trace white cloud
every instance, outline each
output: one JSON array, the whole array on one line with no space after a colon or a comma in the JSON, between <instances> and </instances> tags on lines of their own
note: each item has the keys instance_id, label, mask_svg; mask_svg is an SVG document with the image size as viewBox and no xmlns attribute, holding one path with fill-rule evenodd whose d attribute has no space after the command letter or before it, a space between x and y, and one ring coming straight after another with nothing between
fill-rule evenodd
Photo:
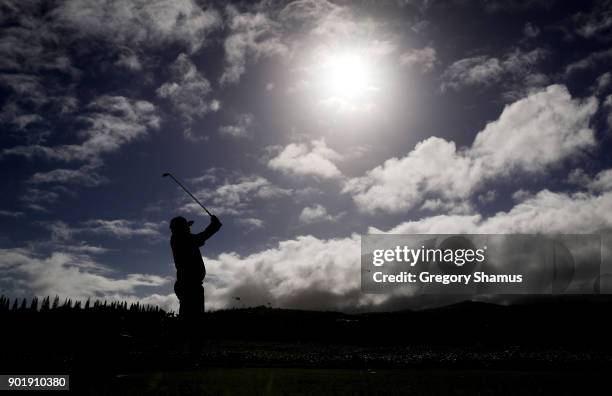
<instances>
[{"instance_id":1,"label":"white cloud","mask_svg":"<svg viewBox=\"0 0 612 396\"><path fill-rule=\"evenodd\" d=\"M612 169L605 169L600 172L592 178L588 175L581 169L575 169L570 175L570 181L573 181L574 183L593 191L612 191Z\"/></svg>"},{"instance_id":2,"label":"white cloud","mask_svg":"<svg viewBox=\"0 0 612 396\"><path fill-rule=\"evenodd\" d=\"M331 2L323 0L318 2L317 9L311 9L311 13L298 13L295 8L288 13L289 5L284 9L284 22L288 24L300 23L304 23L308 24L309 31L308 33L318 40L327 41L335 40L342 42L351 37L364 37L363 26L354 15L350 7L336 5Z\"/></svg>"},{"instance_id":3,"label":"white cloud","mask_svg":"<svg viewBox=\"0 0 612 396\"><path fill-rule=\"evenodd\" d=\"M97 254L102 254L106 253L110 251L110 249L99 246L88 245L84 243L73 245L68 245L64 247L67 250L79 254L84 254L88 255Z\"/></svg>"},{"instance_id":4,"label":"white cloud","mask_svg":"<svg viewBox=\"0 0 612 396\"><path fill-rule=\"evenodd\" d=\"M292 240L281 241L276 247L242 257L234 253L222 254L215 259L205 258L206 264L215 269L213 276L207 278L205 290L208 308L215 309L232 306L232 299L238 295L247 306L264 305L270 301L274 307L313 309L345 309L367 304L368 296L360 293L359 249L360 240L357 234L347 238L324 240L311 236L300 236Z\"/></svg>"},{"instance_id":5,"label":"white cloud","mask_svg":"<svg viewBox=\"0 0 612 396\"><path fill-rule=\"evenodd\" d=\"M524 199L507 212L500 212L488 218L483 218L480 214L466 215L442 215L401 223L386 232L393 234L434 233L510 234L514 233L521 234L543 233L548 234L577 234L598 232L612 227L612 213L609 209L612 204L612 193L608 191L599 195L582 192L568 194L543 190L534 195L528 195L520 198ZM370 234L381 231L371 227Z\"/></svg>"},{"instance_id":6,"label":"white cloud","mask_svg":"<svg viewBox=\"0 0 612 396\"><path fill-rule=\"evenodd\" d=\"M337 152L327 146L325 140L321 139L319 140L313 140L309 143L292 143L283 148L277 155L268 161L268 166L272 169L277 170L283 173L301 176L313 176L325 179L339 178L343 175L333 162L342 158Z\"/></svg>"},{"instance_id":7,"label":"white cloud","mask_svg":"<svg viewBox=\"0 0 612 396\"><path fill-rule=\"evenodd\" d=\"M182 132L182 134L186 140L187 140L191 142L199 142L206 141L210 140L208 135L204 135L200 133L194 132L192 128L190 127L186 127Z\"/></svg>"},{"instance_id":8,"label":"white cloud","mask_svg":"<svg viewBox=\"0 0 612 396\"><path fill-rule=\"evenodd\" d=\"M0 271L3 279L11 279L13 288L20 290L25 290L34 295L56 295L84 299L88 297L104 298L109 295L118 293L125 294L134 293L137 287L157 287L166 284L170 279L154 275L144 274L128 274L123 277L110 277L112 271L107 267L94 261L87 255L67 252L55 252L46 257L31 250L14 248L16 249L0 249Z\"/></svg>"},{"instance_id":9,"label":"white cloud","mask_svg":"<svg viewBox=\"0 0 612 396\"><path fill-rule=\"evenodd\" d=\"M139 222L122 219L109 220L97 219L85 221L79 230L92 233L109 235L121 238L129 238L135 236L145 236L156 237L160 236L159 223L147 222Z\"/></svg>"},{"instance_id":10,"label":"white cloud","mask_svg":"<svg viewBox=\"0 0 612 396\"><path fill-rule=\"evenodd\" d=\"M219 128L219 132L223 135L230 136L236 138L245 137L249 136L251 128L254 122L254 118L253 114L246 113L244 114L240 114L237 118L237 122L232 125L225 125Z\"/></svg>"},{"instance_id":11,"label":"white cloud","mask_svg":"<svg viewBox=\"0 0 612 396\"><path fill-rule=\"evenodd\" d=\"M470 214L474 213L474 209L472 205L468 201L454 200L449 201L438 198L431 198L425 200L423 204L420 206L420 210L428 210L432 212L442 212L452 214Z\"/></svg>"},{"instance_id":12,"label":"white cloud","mask_svg":"<svg viewBox=\"0 0 612 396\"><path fill-rule=\"evenodd\" d=\"M533 94L506 107L497 121L490 123L477 135L470 151L471 158L483 159L483 166L488 174L506 174L517 168L530 172L537 172L565 158L589 148L595 145L594 133L589 124L598 107L597 98L591 97L585 100L573 99L566 88L560 85L552 85L544 90Z\"/></svg>"},{"instance_id":13,"label":"white cloud","mask_svg":"<svg viewBox=\"0 0 612 396\"><path fill-rule=\"evenodd\" d=\"M317 21L326 16L335 13L340 7L326 0L296 0L298 1L293 1L286 5L281 11L279 15L282 21L287 24L291 24Z\"/></svg>"},{"instance_id":14,"label":"white cloud","mask_svg":"<svg viewBox=\"0 0 612 396\"><path fill-rule=\"evenodd\" d=\"M612 191L612 169L608 169L600 172L595 176L593 180L588 181L587 185L591 190L600 191Z\"/></svg>"},{"instance_id":15,"label":"white cloud","mask_svg":"<svg viewBox=\"0 0 612 396\"><path fill-rule=\"evenodd\" d=\"M189 182L197 184L208 183L215 183L219 180L220 176L219 174L225 170L222 168L212 167L206 169L202 174L202 175L188 179Z\"/></svg>"},{"instance_id":16,"label":"white cloud","mask_svg":"<svg viewBox=\"0 0 612 396\"><path fill-rule=\"evenodd\" d=\"M101 154L117 151L124 145L147 135L148 130L159 128L159 118L156 113L156 107L149 102L138 100L134 101L124 97L103 95L98 97L88 105L89 113L79 118L87 123L88 127L78 132L78 137L84 140L80 143L51 146L45 146L37 144L28 146L18 146L3 150L1 155L20 155L28 158L39 156L57 160L70 161L78 160L83 161L98 161Z\"/></svg>"},{"instance_id":17,"label":"white cloud","mask_svg":"<svg viewBox=\"0 0 612 396\"><path fill-rule=\"evenodd\" d=\"M593 52L592 52L584 58L569 64L565 68L565 75L568 76L576 72L591 69L596 67L605 62L609 62L612 57L612 49L609 49Z\"/></svg>"},{"instance_id":18,"label":"white cloud","mask_svg":"<svg viewBox=\"0 0 612 396\"><path fill-rule=\"evenodd\" d=\"M585 187L590 183L591 179L589 175L581 168L578 168L571 170L567 177L567 182L574 185L578 186Z\"/></svg>"},{"instance_id":19,"label":"white cloud","mask_svg":"<svg viewBox=\"0 0 612 396\"><path fill-rule=\"evenodd\" d=\"M392 212L400 212L411 208L427 198L437 197L449 202L468 199L484 180L498 179L515 171L536 174L572 156L579 154L595 145L594 135L589 126L590 120L597 109L597 101L594 97L586 100L572 99L566 87L554 85L505 107L498 120L490 123L478 133L471 147L457 150L455 143L439 138L432 137L418 143L412 151L402 158L391 158L379 166L367 172L365 176L351 179L346 182L343 191L351 194L359 209L366 212L381 210Z\"/></svg>"},{"instance_id":20,"label":"white cloud","mask_svg":"<svg viewBox=\"0 0 612 396\"><path fill-rule=\"evenodd\" d=\"M479 230L485 233L503 232L508 233L560 233L575 234L599 232L604 229L609 229L612 225L612 217L608 208L612 205L612 195L609 191L599 195L579 192L569 194L552 192L547 190L543 190L512 208L509 212L497 214L483 222Z\"/></svg>"},{"instance_id":21,"label":"white cloud","mask_svg":"<svg viewBox=\"0 0 612 396\"><path fill-rule=\"evenodd\" d=\"M38 241L35 245L38 249L47 248L51 251L58 252L68 252L82 255L87 258L91 255L103 254L112 250L101 246L96 246L90 245L84 241L77 241L74 239L75 235L81 235L83 228L75 228L62 221L53 221L51 222L45 222L41 223L43 227L47 229L50 233L49 239Z\"/></svg>"},{"instance_id":22,"label":"white cloud","mask_svg":"<svg viewBox=\"0 0 612 396\"><path fill-rule=\"evenodd\" d=\"M185 53L181 53L170 67L172 79L159 87L156 92L159 97L169 100L175 110L183 119L186 125L183 134L186 139L194 142L205 140L209 137L195 133L190 126L195 119L202 118L206 113L218 111L221 105L219 100L210 98L212 91L210 82L198 71L196 66Z\"/></svg>"},{"instance_id":23,"label":"white cloud","mask_svg":"<svg viewBox=\"0 0 612 396\"><path fill-rule=\"evenodd\" d=\"M219 106L219 102L213 99L209 99L212 89L210 83L197 69L194 63L190 60L186 54L182 53L177 58L171 66L172 80L161 85L156 92L159 97L168 99L176 110L184 119L187 123L191 123L194 118L200 118L209 112L218 110Z\"/></svg>"},{"instance_id":24,"label":"white cloud","mask_svg":"<svg viewBox=\"0 0 612 396\"><path fill-rule=\"evenodd\" d=\"M236 223L240 225L244 226L249 229L260 229L264 228L264 223L262 219L252 217L249 217L245 218L239 218L235 220Z\"/></svg>"},{"instance_id":25,"label":"white cloud","mask_svg":"<svg viewBox=\"0 0 612 396\"><path fill-rule=\"evenodd\" d=\"M233 298L238 295L247 306L263 305L268 302L277 307L325 310L371 310L379 308L406 308L407 304L423 304L417 301L408 302L392 292L378 296L375 300L360 291L360 237L355 234L345 238L321 239L312 236L302 236L279 242L277 246L244 256L233 253L222 254L215 258L204 258L209 266L216 269L207 279L206 290L207 306L214 309L231 307ZM596 195L585 193L566 194L543 190L521 202L508 211L486 218L478 214L466 215L439 215L402 223L386 231L371 227L368 233L417 234L451 234L470 233L477 234L520 233L524 234L543 233L571 234L576 233L590 233L612 229L612 192Z\"/></svg>"},{"instance_id":26,"label":"white cloud","mask_svg":"<svg viewBox=\"0 0 612 396\"><path fill-rule=\"evenodd\" d=\"M28 208L38 211L44 212L48 209L43 205L51 204L55 203L59 197L58 193L54 191L43 190L36 188L28 188L20 198L20 200L24 202Z\"/></svg>"},{"instance_id":27,"label":"white cloud","mask_svg":"<svg viewBox=\"0 0 612 396\"><path fill-rule=\"evenodd\" d=\"M333 215L329 214L324 206L318 204L317 204L303 208L299 216L299 221L304 224L309 224L321 222L334 222L339 220L344 214Z\"/></svg>"},{"instance_id":28,"label":"white cloud","mask_svg":"<svg viewBox=\"0 0 612 396\"><path fill-rule=\"evenodd\" d=\"M282 42L278 24L271 19L265 12L261 11L241 13L236 7L229 5L226 9L230 33L225 40L224 46L225 50L225 69L220 79L221 83L237 83L246 71L246 66L249 59L257 61L260 57L283 54L287 52L287 46Z\"/></svg>"},{"instance_id":29,"label":"white cloud","mask_svg":"<svg viewBox=\"0 0 612 396\"><path fill-rule=\"evenodd\" d=\"M54 183L72 183L84 186L96 186L107 182L107 179L93 170L91 166L86 165L77 169L57 169L46 172L36 172L28 181L33 184Z\"/></svg>"},{"instance_id":30,"label":"white cloud","mask_svg":"<svg viewBox=\"0 0 612 396\"><path fill-rule=\"evenodd\" d=\"M414 67L419 69L423 73L430 71L434 67L436 60L436 52L434 48L430 47L426 47L422 49L412 49L407 51L401 55L399 59L401 65L409 67Z\"/></svg>"},{"instance_id":31,"label":"white cloud","mask_svg":"<svg viewBox=\"0 0 612 396\"><path fill-rule=\"evenodd\" d=\"M444 81L442 85L442 89L450 88L457 89L467 86L478 85L490 85L499 81L504 71L498 58L491 58L484 56L478 56L476 57L466 58L455 62L445 71L442 77Z\"/></svg>"},{"instance_id":32,"label":"white cloud","mask_svg":"<svg viewBox=\"0 0 612 396\"><path fill-rule=\"evenodd\" d=\"M489 190L484 193L479 195L478 197L478 201L484 204L486 204L495 201L497 197L497 193L493 190Z\"/></svg>"},{"instance_id":33,"label":"white cloud","mask_svg":"<svg viewBox=\"0 0 612 396\"><path fill-rule=\"evenodd\" d=\"M481 56L472 57L459 60L450 65L442 75L442 82L441 86L442 90L453 89L458 90L465 87L476 86L488 86L503 82L507 85L509 81L515 84L516 80L521 80L527 75L533 73L534 66L546 56L546 51L538 48L528 52L524 52L519 49L515 49L504 56L500 58L495 57Z\"/></svg>"},{"instance_id":34,"label":"white cloud","mask_svg":"<svg viewBox=\"0 0 612 396\"><path fill-rule=\"evenodd\" d=\"M258 176L240 178L236 183L226 183L216 188L215 191L218 196L218 200L232 204L238 204L249 194L255 197L262 198L270 198L278 196L286 195L288 191L275 186L266 179Z\"/></svg>"},{"instance_id":35,"label":"white cloud","mask_svg":"<svg viewBox=\"0 0 612 396\"><path fill-rule=\"evenodd\" d=\"M174 293L163 295L155 293L149 295L135 299L142 304L154 306L158 306L159 307L167 312L173 312L178 313L179 309L179 303L178 299ZM127 300L124 298L120 298L117 300Z\"/></svg>"},{"instance_id":36,"label":"white cloud","mask_svg":"<svg viewBox=\"0 0 612 396\"><path fill-rule=\"evenodd\" d=\"M73 227L63 221L53 221L49 222L41 222L40 224L50 232L49 238L39 241L32 245L39 249L46 249L46 251L59 252L66 252L83 255L87 260L92 255L97 255L109 252L111 249L100 246L91 245L84 241L77 241L74 237L83 233L86 229L78 227Z\"/></svg>"},{"instance_id":37,"label":"white cloud","mask_svg":"<svg viewBox=\"0 0 612 396\"><path fill-rule=\"evenodd\" d=\"M57 24L65 28L72 28L81 36L85 38L95 38L113 43L118 46L143 47L153 47L171 44L182 44L191 52L197 51L205 41L207 34L221 26L221 17L214 9L202 9L195 0L158 0L154 2L146 0L135 0L128 2L118 2L110 0L81 0L63 2L52 13Z\"/></svg>"},{"instance_id":38,"label":"white cloud","mask_svg":"<svg viewBox=\"0 0 612 396\"><path fill-rule=\"evenodd\" d=\"M512 199L516 202L520 202L525 200L533 195L530 191L523 189L519 189L512 194Z\"/></svg>"},{"instance_id":39,"label":"white cloud","mask_svg":"<svg viewBox=\"0 0 612 396\"><path fill-rule=\"evenodd\" d=\"M365 176L348 180L343 189L344 192L351 193L356 204L361 211L372 212L379 210L391 212L399 212L410 208L420 203L426 196L434 194L446 200L454 200L468 197L474 187L480 180L481 174L474 161L456 148L455 143L446 141L440 138L432 137L417 144L414 149L404 157L399 159L393 158L386 160L383 165L377 167L367 172Z\"/></svg>"},{"instance_id":40,"label":"white cloud","mask_svg":"<svg viewBox=\"0 0 612 396\"><path fill-rule=\"evenodd\" d=\"M44 227L50 231L50 241L56 244L69 242L74 243L73 239L74 235L81 235L85 233L105 235L121 238L130 238L136 236L140 236L157 237L161 236L160 228L163 223L158 223L143 221L142 222L123 219L106 220L102 219L93 219L81 222L79 225L72 226L62 221L55 221L42 223ZM61 248L68 248L65 244ZM83 241L78 243L82 245Z\"/></svg>"},{"instance_id":41,"label":"white cloud","mask_svg":"<svg viewBox=\"0 0 612 396\"><path fill-rule=\"evenodd\" d=\"M259 201L286 196L291 194L291 190L281 188L273 184L265 178L260 176L252 175L250 176L239 176L235 178L224 180L215 187L211 188L206 188L196 191L194 195L202 200L210 210L217 214L242 215L251 212L253 203ZM181 210L191 213L201 213L202 210L200 206L190 201L181 207Z\"/></svg>"},{"instance_id":42,"label":"white cloud","mask_svg":"<svg viewBox=\"0 0 612 396\"><path fill-rule=\"evenodd\" d=\"M390 38L386 31L377 31L384 25L372 19L364 23L349 5L339 5L326 0L297 0L286 5L278 15L278 19L285 30L285 34L290 36L298 32L304 34L302 42L291 42L292 51L305 44L307 50L314 48L316 56L348 46L357 41L366 56L380 57L392 53L396 48L396 44Z\"/></svg>"}]
</instances>

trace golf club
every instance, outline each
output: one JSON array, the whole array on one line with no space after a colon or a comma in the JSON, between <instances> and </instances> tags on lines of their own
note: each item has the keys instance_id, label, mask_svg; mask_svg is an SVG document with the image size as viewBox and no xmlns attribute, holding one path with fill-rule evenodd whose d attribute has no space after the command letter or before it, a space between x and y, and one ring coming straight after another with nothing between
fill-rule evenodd
<instances>
[{"instance_id":1,"label":"golf club","mask_svg":"<svg viewBox=\"0 0 612 396\"><path fill-rule=\"evenodd\" d=\"M213 216L199 201L199 200L184 187L171 173L164 173L163 172L162 177L166 177L168 176L174 180L194 201L200 205L209 216Z\"/></svg>"}]
</instances>

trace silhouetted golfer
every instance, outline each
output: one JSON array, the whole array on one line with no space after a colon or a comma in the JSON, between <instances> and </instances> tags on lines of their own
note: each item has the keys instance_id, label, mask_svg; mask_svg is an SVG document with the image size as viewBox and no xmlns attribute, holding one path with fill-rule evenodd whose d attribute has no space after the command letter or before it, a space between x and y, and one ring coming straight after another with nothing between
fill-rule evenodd
<instances>
[{"instance_id":1,"label":"silhouetted golfer","mask_svg":"<svg viewBox=\"0 0 612 396\"><path fill-rule=\"evenodd\" d=\"M174 286L174 289L180 303L179 316L185 318L195 318L201 316L204 312L204 295L203 282L206 272L201 253L199 249L205 242L221 228L222 224L216 216L211 215L211 222L205 230L197 234L192 234L190 228L194 221L187 221L184 217L180 216L173 218L170 223L170 228L172 232L171 241L171 246L175 265L177 272L177 279Z\"/></svg>"}]
</instances>

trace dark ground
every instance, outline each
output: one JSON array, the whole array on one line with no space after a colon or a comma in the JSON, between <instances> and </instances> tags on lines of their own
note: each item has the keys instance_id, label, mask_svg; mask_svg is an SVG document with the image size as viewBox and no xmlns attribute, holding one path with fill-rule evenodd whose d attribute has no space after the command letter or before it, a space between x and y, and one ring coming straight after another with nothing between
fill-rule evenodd
<instances>
[{"instance_id":1,"label":"dark ground","mask_svg":"<svg viewBox=\"0 0 612 396\"><path fill-rule=\"evenodd\" d=\"M609 380L607 372L575 371L570 372L548 371L499 370L430 369L372 369L368 370L348 369L288 368L214 368L186 371L142 373L116 376L106 378L94 377L90 383L79 383L78 388L84 394L101 394L126 395L148 393L167 395L181 394L226 395L406 395L412 394L441 395L572 395L607 394Z\"/></svg>"},{"instance_id":2,"label":"dark ground","mask_svg":"<svg viewBox=\"0 0 612 396\"><path fill-rule=\"evenodd\" d=\"M586 301L573 299L511 306L467 303L427 311L350 315L333 312L315 312L260 308L219 311L205 314L204 347L201 354L190 355L184 329L178 319L159 312L85 310L5 311L0 314L2 347L0 374L71 374L71 389L86 394L275 394L361 395L378 394L575 394L608 393L612 376L612 336L608 318L612 305L606 301Z\"/></svg>"}]
</instances>

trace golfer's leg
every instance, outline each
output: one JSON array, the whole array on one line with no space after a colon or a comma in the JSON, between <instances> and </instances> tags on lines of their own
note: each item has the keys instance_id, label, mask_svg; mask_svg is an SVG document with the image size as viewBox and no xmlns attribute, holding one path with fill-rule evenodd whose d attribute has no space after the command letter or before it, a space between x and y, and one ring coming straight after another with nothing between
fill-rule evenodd
<instances>
[{"instance_id":1,"label":"golfer's leg","mask_svg":"<svg viewBox=\"0 0 612 396\"><path fill-rule=\"evenodd\" d=\"M193 364L198 364L201 358L202 345L201 319L203 306L202 287L199 285L190 285L188 290L185 294L185 298L186 302L185 307L187 309L186 314L187 322L189 327L186 332L186 335L189 340L190 346L190 357Z\"/></svg>"},{"instance_id":2,"label":"golfer's leg","mask_svg":"<svg viewBox=\"0 0 612 396\"><path fill-rule=\"evenodd\" d=\"M204 289L203 285L200 285L198 291L198 306L200 314L204 314L205 310L205 298Z\"/></svg>"}]
</instances>

